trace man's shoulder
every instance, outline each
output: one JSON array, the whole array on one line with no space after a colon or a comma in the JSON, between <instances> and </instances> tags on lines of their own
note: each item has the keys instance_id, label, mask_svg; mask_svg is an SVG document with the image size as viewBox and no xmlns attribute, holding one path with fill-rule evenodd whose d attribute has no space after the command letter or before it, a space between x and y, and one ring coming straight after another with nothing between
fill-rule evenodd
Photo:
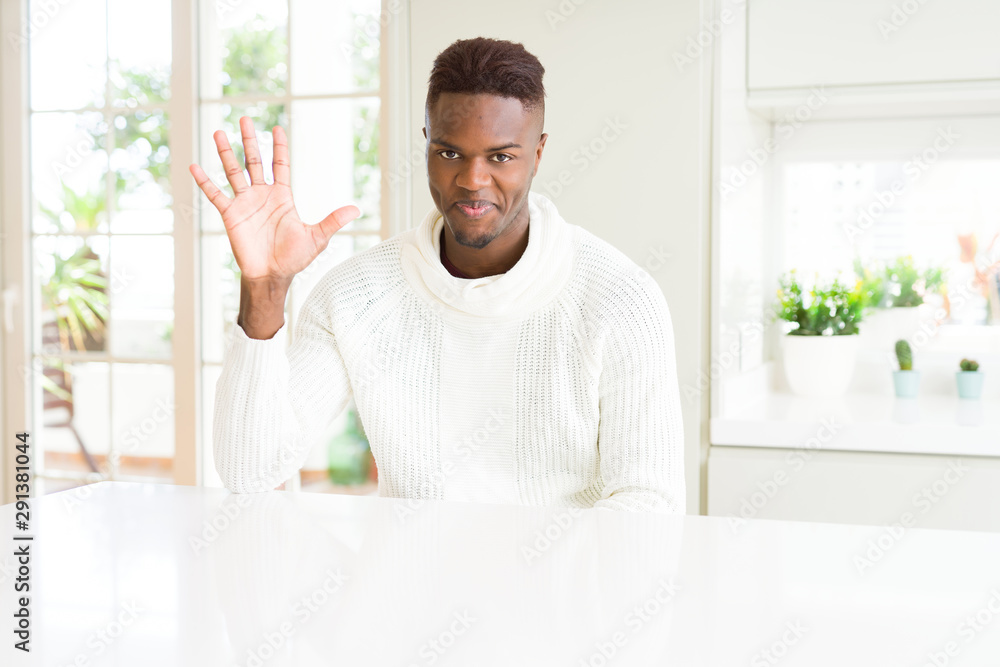
<instances>
[{"instance_id":1,"label":"man's shoulder","mask_svg":"<svg viewBox=\"0 0 1000 667\"><path fill-rule=\"evenodd\" d=\"M575 283L582 295L588 296L595 306L630 308L637 304L651 305L664 300L663 292L652 274L611 243L586 229L573 224L577 235Z\"/></svg>"},{"instance_id":2,"label":"man's shoulder","mask_svg":"<svg viewBox=\"0 0 1000 667\"><path fill-rule=\"evenodd\" d=\"M575 276L572 291L568 294L589 328L590 336L613 355L633 354L646 355L660 348L672 333L671 317L664 293L653 275L612 244L581 227L578 236Z\"/></svg>"},{"instance_id":3,"label":"man's shoulder","mask_svg":"<svg viewBox=\"0 0 1000 667\"><path fill-rule=\"evenodd\" d=\"M400 266L400 249L407 230L354 254L326 270L310 289L310 299L317 299L323 309L332 311L351 310L364 307L399 288L405 282Z\"/></svg>"},{"instance_id":4,"label":"man's shoulder","mask_svg":"<svg viewBox=\"0 0 1000 667\"><path fill-rule=\"evenodd\" d=\"M377 290L380 286L397 283L402 276L400 265L400 251L404 237L411 230L407 230L387 239L382 240L367 248L357 252L328 270L321 280L331 286L340 285L344 288Z\"/></svg>"}]
</instances>

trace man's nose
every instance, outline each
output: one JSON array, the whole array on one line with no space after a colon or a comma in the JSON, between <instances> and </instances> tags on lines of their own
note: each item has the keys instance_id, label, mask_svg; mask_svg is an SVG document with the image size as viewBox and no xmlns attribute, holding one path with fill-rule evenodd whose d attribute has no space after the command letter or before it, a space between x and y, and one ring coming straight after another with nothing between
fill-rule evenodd
<instances>
[{"instance_id":1,"label":"man's nose","mask_svg":"<svg viewBox=\"0 0 1000 667\"><path fill-rule=\"evenodd\" d=\"M463 189L473 192L483 189L491 184L491 176L484 160L476 158L467 161L460 171L456 180L456 184Z\"/></svg>"}]
</instances>

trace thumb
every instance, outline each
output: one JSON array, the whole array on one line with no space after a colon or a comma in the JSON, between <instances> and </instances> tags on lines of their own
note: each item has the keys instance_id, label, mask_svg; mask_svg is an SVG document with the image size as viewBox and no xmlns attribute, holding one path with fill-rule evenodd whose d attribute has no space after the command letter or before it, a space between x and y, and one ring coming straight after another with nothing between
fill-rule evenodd
<instances>
[{"instance_id":1,"label":"thumb","mask_svg":"<svg viewBox=\"0 0 1000 667\"><path fill-rule=\"evenodd\" d=\"M316 225L317 226L324 240L328 242L331 237L340 229L350 222L362 215L360 207L353 205L349 205L337 209L332 212Z\"/></svg>"}]
</instances>

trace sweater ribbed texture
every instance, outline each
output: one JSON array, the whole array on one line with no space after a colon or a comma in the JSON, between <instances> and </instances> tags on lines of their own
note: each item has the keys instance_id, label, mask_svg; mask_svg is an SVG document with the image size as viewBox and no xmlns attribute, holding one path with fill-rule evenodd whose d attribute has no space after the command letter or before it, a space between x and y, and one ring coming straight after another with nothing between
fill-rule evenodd
<instances>
[{"instance_id":1,"label":"sweater ribbed texture","mask_svg":"<svg viewBox=\"0 0 1000 667\"><path fill-rule=\"evenodd\" d=\"M213 440L216 467L227 489L236 493L270 491L300 469L313 445L353 395L377 464L380 496L684 513L683 431L671 315L657 283L619 250L579 226L566 223L546 196L532 192L529 197L529 241L523 255L507 273L466 280L450 275L440 261L441 212L431 209L418 227L403 232L333 267L312 290L302 306L291 346L286 346L286 324L269 340L250 339L239 326L234 327L216 390Z\"/></svg>"}]
</instances>

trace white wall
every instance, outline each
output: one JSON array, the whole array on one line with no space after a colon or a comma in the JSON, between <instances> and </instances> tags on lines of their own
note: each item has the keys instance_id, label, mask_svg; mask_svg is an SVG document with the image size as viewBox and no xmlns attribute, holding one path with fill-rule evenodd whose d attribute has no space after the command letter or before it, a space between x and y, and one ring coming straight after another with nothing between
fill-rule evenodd
<instances>
[{"instance_id":1,"label":"white wall","mask_svg":"<svg viewBox=\"0 0 1000 667\"><path fill-rule=\"evenodd\" d=\"M746 105L747 8L744 0L722 0L719 13L720 33L716 43L715 77L718 94L714 99L712 157L713 228L717 249L712 264L712 283L714 294L712 363L709 377L715 380L726 380L761 365L767 357L764 332L752 324L765 322L764 313L771 295L764 292L769 249L773 231L767 223L768 185L775 148L771 123L749 111ZM722 382L712 384L714 412L720 411Z\"/></svg>"},{"instance_id":2,"label":"white wall","mask_svg":"<svg viewBox=\"0 0 1000 667\"><path fill-rule=\"evenodd\" d=\"M423 151L423 107L433 58L456 39L484 36L522 42L545 66L547 144L532 189L549 195L567 221L585 228L619 248L655 278L666 296L673 322L680 384L685 427L687 501L688 513L700 513L701 470L707 451L707 393L692 392L708 354L708 206L711 49L679 66L675 59L702 30L701 20L711 0L631 0L624 2L511 0L503 3L461 0L410 3L410 115L414 150ZM626 127L598 158L584 167L572 158L581 145L598 138L607 121L618 118ZM410 181L412 195L411 224L418 222L432 205L424 163L416 161ZM551 185L564 169L570 173L569 183L559 192ZM670 255L664 262L657 259L660 252Z\"/></svg>"},{"instance_id":3,"label":"white wall","mask_svg":"<svg viewBox=\"0 0 1000 667\"><path fill-rule=\"evenodd\" d=\"M0 420L4 437L0 450L3 459L0 463L0 503L14 502L14 486L7 481L10 462L14 461L13 433L30 423L25 392L25 355L27 348L26 330L23 325L26 305L18 296L30 273L29 249L22 237L25 226L15 227L16 221L26 220L28 186L27 153L27 91L24 74L27 70L27 54L25 49L4 47L0 62L0 141L4 150L0 152L0 181L4 190L0 194L0 234L4 237L0 249L0 289L10 289L16 293L13 301L2 305L10 310L13 325L11 330L4 330L0 352L4 359L0 381L4 382L0 395ZM3 2L0 6L0 35L18 37L27 18L27 3Z\"/></svg>"},{"instance_id":4,"label":"white wall","mask_svg":"<svg viewBox=\"0 0 1000 667\"><path fill-rule=\"evenodd\" d=\"M995 0L951 0L940 2L921 0L854 0L820 1L786 0L755 0L749 3L750 21L748 84L751 89L781 89L807 87L814 85L847 86L891 85L933 82L965 83L1000 79L1000 51L996 46L996 35L1000 27L1000 7Z\"/></svg>"}]
</instances>

